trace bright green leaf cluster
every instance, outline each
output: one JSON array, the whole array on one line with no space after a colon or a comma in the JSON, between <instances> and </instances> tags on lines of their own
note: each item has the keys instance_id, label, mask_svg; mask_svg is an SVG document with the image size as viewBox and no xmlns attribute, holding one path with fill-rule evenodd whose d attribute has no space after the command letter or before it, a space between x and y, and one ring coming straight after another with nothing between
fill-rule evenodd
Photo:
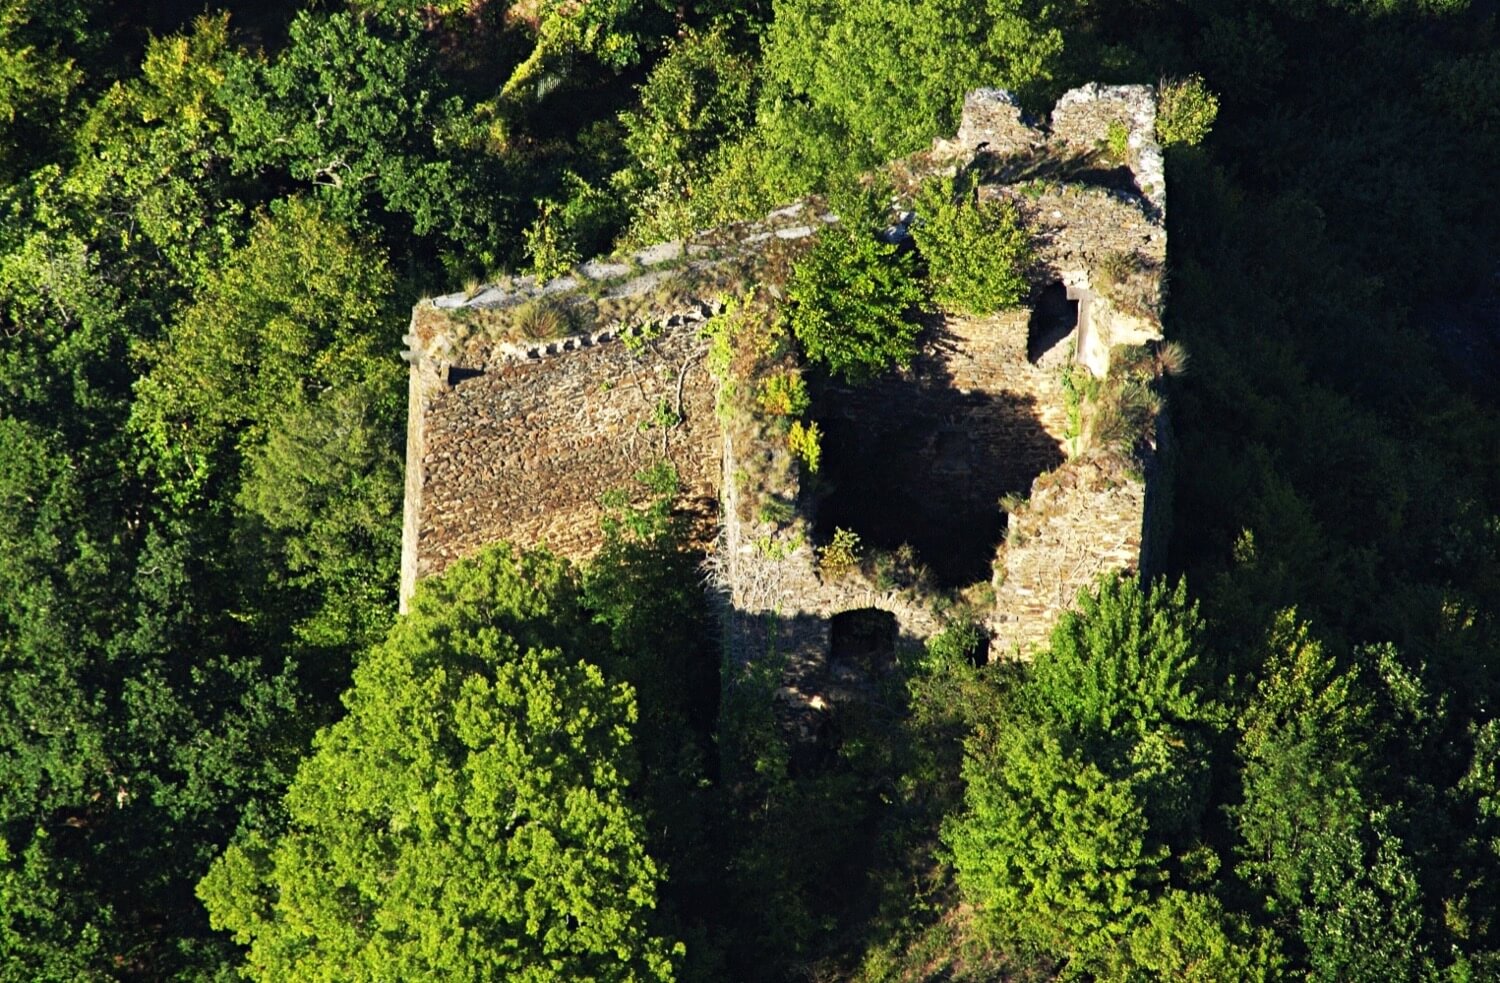
<instances>
[{"instance_id":1,"label":"bright green leaf cluster","mask_svg":"<svg viewBox=\"0 0 1500 983\"><path fill-rule=\"evenodd\" d=\"M792 330L810 358L823 364L833 374L852 382L866 381L893 365L907 367L916 353L916 340L921 328L911 316L924 297L913 272L913 256L885 243L850 219L823 230L815 246L795 268L786 292L792 303L787 316Z\"/></svg>"},{"instance_id":2,"label":"bright green leaf cluster","mask_svg":"<svg viewBox=\"0 0 1500 983\"><path fill-rule=\"evenodd\" d=\"M634 767L630 744L637 709L629 686L607 683L598 667L564 654L601 641L581 618L575 581L566 564L541 554L518 554L503 545L465 562L419 589L411 612L357 668L344 719L321 733L287 793L288 826L280 835L247 837L229 848L199 887L214 922L250 946L246 971L254 979L380 979L669 981L679 948L649 934L644 919L655 903L659 872L644 850L642 822L627 792Z\"/></svg>"},{"instance_id":3,"label":"bright green leaf cluster","mask_svg":"<svg viewBox=\"0 0 1500 983\"><path fill-rule=\"evenodd\" d=\"M805 425L799 420L794 420L788 430L787 437L788 447L806 468L809 473L816 474L820 467L822 451L822 433L817 423L813 421Z\"/></svg>"},{"instance_id":4,"label":"bright green leaf cluster","mask_svg":"<svg viewBox=\"0 0 1500 983\"><path fill-rule=\"evenodd\" d=\"M1064 616L996 728L975 731L964 766L968 809L945 825L944 833L964 895L977 906L982 927L995 941L1059 955L1108 978L1126 979L1151 965L1173 977L1198 964L1265 968L1276 956L1210 899L1166 893L1167 859L1194 839L1206 805L1206 739L1218 726L1219 712L1200 695L1206 682L1199 666L1202 626L1182 587L1145 590L1132 578L1111 577L1080 597L1080 610ZM1131 955L1130 939L1148 925L1160 943Z\"/></svg>"},{"instance_id":5,"label":"bright green leaf cluster","mask_svg":"<svg viewBox=\"0 0 1500 983\"><path fill-rule=\"evenodd\" d=\"M693 201L719 161L719 148L743 134L751 117L754 68L752 60L732 48L725 30L690 32L676 41L640 88L640 108L620 114L629 164L615 179L621 193L633 198L632 210L650 218L632 231L637 238L662 240L692 233L702 205Z\"/></svg>"},{"instance_id":6,"label":"bright green leaf cluster","mask_svg":"<svg viewBox=\"0 0 1500 983\"><path fill-rule=\"evenodd\" d=\"M1028 235L1012 205L1002 201L981 202L971 180L937 177L925 183L917 195L912 235L927 266L934 301L946 309L961 313L984 314L1020 303L1029 287L1025 275L1031 260Z\"/></svg>"},{"instance_id":7,"label":"bright green leaf cluster","mask_svg":"<svg viewBox=\"0 0 1500 983\"><path fill-rule=\"evenodd\" d=\"M1066 748L1059 737L1043 729L1017 726L1006 728L990 755L966 762L968 816L950 827L947 836L964 893L979 905L985 919L1000 928L1000 933L1050 952L1075 952L1085 946L1094 954L1120 942L1135 911L1145 906L1151 888L1162 879L1163 846L1147 844L1147 822L1138 794L1131 784L1111 778L1077 751Z\"/></svg>"},{"instance_id":8,"label":"bright green leaf cluster","mask_svg":"<svg viewBox=\"0 0 1500 983\"><path fill-rule=\"evenodd\" d=\"M1057 72L1064 45L1057 6L1032 0L917 0L908 4L875 0L829 3L824 0L784 0L778 4L766 43L766 70L771 86L798 100L804 99L849 135L850 153L870 164L921 149L938 132L952 132L965 92L982 84L1033 93ZM920 66L920 71L903 71L900 66Z\"/></svg>"},{"instance_id":9,"label":"bright green leaf cluster","mask_svg":"<svg viewBox=\"0 0 1500 983\"><path fill-rule=\"evenodd\" d=\"M152 370L139 384L133 422L158 454L157 467L170 485L193 487L212 471L211 457L234 445L249 448L260 444L282 415L323 388L348 384L381 375L393 382L397 370L383 356L379 327L393 289L393 279L381 256L315 203L294 199L260 220L248 243L217 269L153 355Z\"/></svg>"},{"instance_id":10,"label":"bright green leaf cluster","mask_svg":"<svg viewBox=\"0 0 1500 983\"><path fill-rule=\"evenodd\" d=\"M1217 96L1208 89L1200 77L1194 76L1189 78L1166 83L1160 87L1156 132L1157 137L1163 146L1196 146L1207 137L1217 116L1219 105Z\"/></svg>"}]
</instances>

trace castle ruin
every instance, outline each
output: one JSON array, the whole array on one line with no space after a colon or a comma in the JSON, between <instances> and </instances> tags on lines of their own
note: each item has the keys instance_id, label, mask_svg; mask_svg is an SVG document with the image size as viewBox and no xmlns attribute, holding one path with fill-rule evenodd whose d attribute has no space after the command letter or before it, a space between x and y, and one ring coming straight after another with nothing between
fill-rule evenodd
<instances>
[{"instance_id":1,"label":"castle ruin","mask_svg":"<svg viewBox=\"0 0 1500 983\"><path fill-rule=\"evenodd\" d=\"M672 463L710 559L731 668L774 653L782 661L780 696L791 717L810 721L841 697L837 634L850 612L879 611L902 641L918 642L941 630L957 603L988 635L990 658L1029 654L1083 589L1106 571L1150 569L1162 537L1168 432L1152 376L1165 260L1165 183L1151 88L1089 86L1064 94L1045 125L1032 122L1003 90L978 90L967 97L959 133L899 165L914 177L965 167L980 177L980 198L1011 201L1032 237L1031 305L982 317L943 316L927 327L913 365L859 387L827 383L815 389L812 413L825 435L825 463L812 483L780 443L726 425L716 410L721 385L709 368L709 330L735 291L786 265L834 218L812 200L690 239L587 265L545 284L528 277L419 303L406 338L411 369L401 592L403 608L419 580L501 539L583 560L600 546L601 495L630 486L634 475L658 460ZM929 570L924 578L905 577L893 562L830 575L817 550L838 529L853 529L867 547ZM785 508L751 507L769 496Z\"/></svg>"}]
</instances>

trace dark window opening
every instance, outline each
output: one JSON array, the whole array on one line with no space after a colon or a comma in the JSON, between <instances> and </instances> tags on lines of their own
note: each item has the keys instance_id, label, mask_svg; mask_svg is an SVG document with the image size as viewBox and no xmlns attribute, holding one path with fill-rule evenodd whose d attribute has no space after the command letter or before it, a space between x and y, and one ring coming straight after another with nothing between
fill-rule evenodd
<instances>
[{"instance_id":1,"label":"dark window opening","mask_svg":"<svg viewBox=\"0 0 1500 983\"><path fill-rule=\"evenodd\" d=\"M1059 282L1053 282L1042 291L1032 312L1028 328L1027 358L1033 365L1038 363L1066 341L1078 326L1079 306L1078 301L1068 299L1066 286Z\"/></svg>"},{"instance_id":2,"label":"dark window opening","mask_svg":"<svg viewBox=\"0 0 1500 983\"><path fill-rule=\"evenodd\" d=\"M830 661L836 667L846 666L859 669L871 675L885 673L894 667L898 625L894 614L874 608L864 608L837 614L830 620Z\"/></svg>"}]
</instances>

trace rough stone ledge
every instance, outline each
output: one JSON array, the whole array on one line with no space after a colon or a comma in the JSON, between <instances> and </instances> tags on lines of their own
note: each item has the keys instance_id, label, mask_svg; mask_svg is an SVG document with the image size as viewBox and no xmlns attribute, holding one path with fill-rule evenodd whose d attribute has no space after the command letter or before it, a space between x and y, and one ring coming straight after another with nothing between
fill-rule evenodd
<instances>
[{"instance_id":1,"label":"rough stone ledge","mask_svg":"<svg viewBox=\"0 0 1500 983\"><path fill-rule=\"evenodd\" d=\"M771 238L794 240L814 234L817 222L837 222L837 217L810 207L808 201L799 201L772 211L760 220L736 223L714 230L707 230L687 239L655 244L622 257L597 258L579 266L564 276L542 281L531 275L522 275L467 291L431 298L431 305L441 310L480 309L503 309L537 299L567 294L593 283L610 285L606 296L631 296L650 288L681 261L713 264L739 258Z\"/></svg>"},{"instance_id":2,"label":"rough stone ledge","mask_svg":"<svg viewBox=\"0 0 1500 983\"><path fill-rule=\"evenodd\" d=\"M1126 126L1130 168L1143 195L1116 192L1122 200L1137 202L1152 220L1159 222L1165 213L1166 189L1163 155L1155 134L1157 102L1154 87L1143 85L1106 85L1091 83L1065 92L1054 106L1049 125L1034 120L1023 112L1015 95L1005 89L983 88L973 90L966 95L958 134L953 140L937 139L932 147L935 159L968 158L982 151L1004 154L1030 152L1056 142L1090 150L1105 137L1110 121L1117 121Z\"/></svg>"},{"instance_id":3,"label":"rough stone ledge","mask_svg":"<svg viewBox=\"0 0 1500 983\"><path fill-rule=\"evenodd\" d=\"M524 344L509 342L494 342L490 352L491 360L518 362L532 361L597 345L644 337L659 331L665 331L703 324L724 311L724 303L715 300L699 302L666 315L642 323L626 324L615 322L599 330Z\"/></svg>"}]
</instances>

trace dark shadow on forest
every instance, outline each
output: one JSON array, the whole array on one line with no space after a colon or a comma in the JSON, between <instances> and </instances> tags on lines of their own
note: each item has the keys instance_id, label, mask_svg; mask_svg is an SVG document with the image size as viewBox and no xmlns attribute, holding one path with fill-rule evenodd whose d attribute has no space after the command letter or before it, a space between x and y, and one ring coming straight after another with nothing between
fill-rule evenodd
<instances>
[{"instance_id":1,"label":"dark shadow on forest","mask_svg":"<svg viewBox=\"0 0 1500 983\"><path fill-rule=\"evenodd\" d=\"M911 728L911 673L924 642L901 632L893 615L875 607L846 611L827 619L805 614L790 616L736 612L726 607L740 634L739 657L753 664L766 660L786 670L774 682L801 695L788 703L758 687L727 696L729 701L775 699L779 738L786 743L788 786L770 800L758 797L752 801L772 811L768 821L743 824L733 831L742 850L733 876L740 878L736 898L750 907L730 913L746 937L757 938L745 927L811 911L820 912L821 928L806 935L798 952L777 951L783 975L763 975L766 950L758 945L734 947L728 957L730 979L811 978L814 965L830 970L848 957L850 940L890 930L881 913L893 890L902 890L932 869L937 822L956 808L963 788L957 780L963 745L959 715L950 722L928 721L921 731ZM921 754L937 754L928 761L951 780L924 783L906 795L895 792ZM728 745L724 753L740 757L740 777L759 746Z\"/></svg>"},{"instance_id":2,"label":"dark shadow on forest","mask_svg":"<svg viewBox=\"0 0 1500 983\"><path fill-rule=\"evenodd\" d=\"M1500 266L1489 278L1464 294L1443 298L1428 305L1424 313L1436 347L1451 375L1458 383L1479 397L1494 402L1500 390Z\"/></svg>"}]
</instances>

